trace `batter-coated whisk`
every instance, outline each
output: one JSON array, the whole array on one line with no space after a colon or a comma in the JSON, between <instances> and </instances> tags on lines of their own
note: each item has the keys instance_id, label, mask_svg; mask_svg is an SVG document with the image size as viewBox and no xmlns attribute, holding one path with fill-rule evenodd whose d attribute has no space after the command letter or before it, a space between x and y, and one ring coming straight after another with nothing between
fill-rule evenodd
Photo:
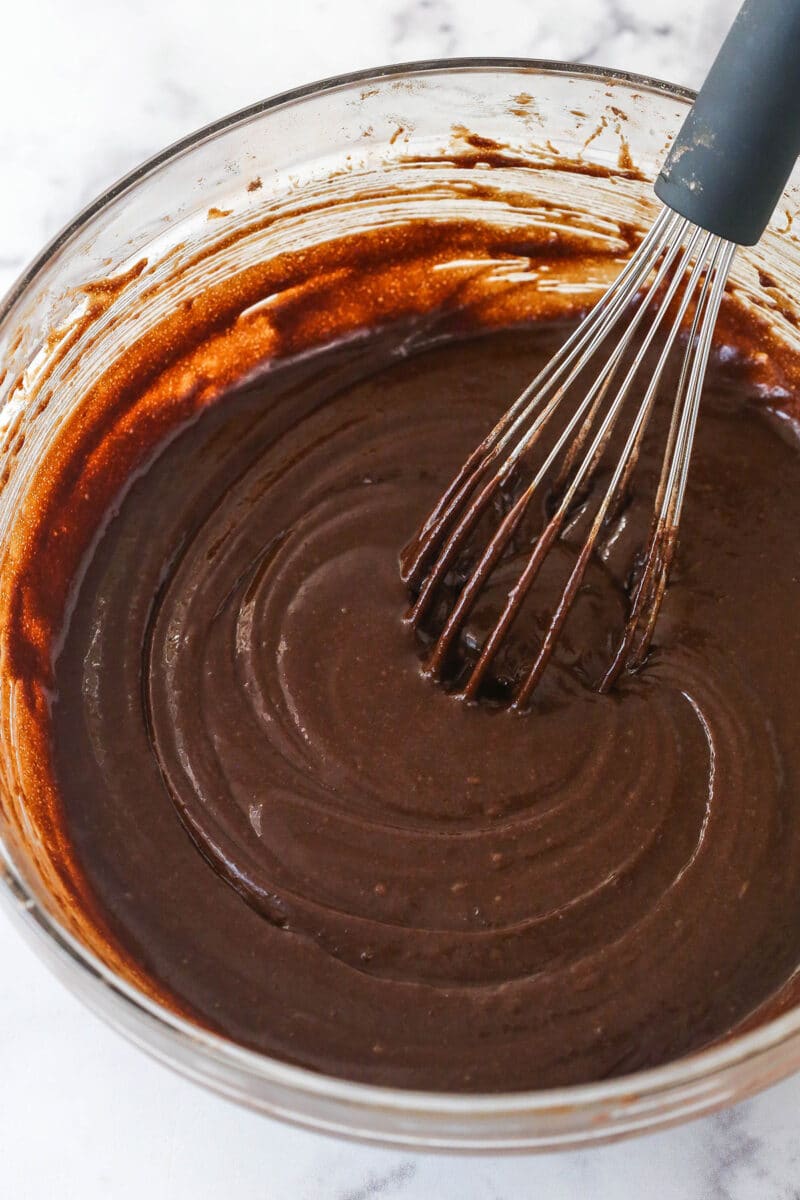
<instances>
[{"instance_id":1,"label":"batter-coated whisk","mask_svg":"<svg viewBox=\"0 0 800 1200\"><path fill-rule=\"evenodd\" d=\"M630 580L628 620L598 686L607 691L622 671L636 670L647 656L674 556L702 390L717 317L736 247L759 241L800 151L800 0L745 0L656 182L655 193L665 206L630 260L596 306L469 457L403 554L400 567L413 597L407 620L421 628L445 585L454 596L431 643L426 666L433 676L440 677L477 601L499 563L506 558L535 499L547 491L548 516L529 544L529 552L492 628L479 647L462 687L464 699L476 698L553 545L580 514L588 529L531 662L517 676L509 702L521 709L528 704L550 660L593 557L624 504L667 363L685 333L686 341L654 502L648 542L639 554ZM501 513L476 552L474 541L493 509Z\"/></svg>"}]
</instances>

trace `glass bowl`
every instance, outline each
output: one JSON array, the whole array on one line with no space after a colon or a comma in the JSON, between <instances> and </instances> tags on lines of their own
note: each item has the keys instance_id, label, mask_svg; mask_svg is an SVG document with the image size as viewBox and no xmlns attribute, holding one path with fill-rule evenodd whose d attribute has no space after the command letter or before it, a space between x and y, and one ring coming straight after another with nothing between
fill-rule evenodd
<instances>
[{"instance_id":1,"label":"glass bowl","mask_svg":"<svg viewBox=\"0 0 800 1200\"><path fill-rule=\"evenodd\" d=\"M343 76L289 92L221 120L173 146L124 178L84 211L41 253L0 305L0 602L12 592L16 543L29 489L61 420L83 402L88 384L107 368L117 352L164 316L170 305L198 294L210 282L305 240L331 234L328 199L337 197L336 221L355 228L394 221L410 214L434 221L441 212L503 222L510 209L473 187L453 188L454 152L472 148L472 182L487 174L513 191L516 219L552 223L564 208L580 209L592 236L613 242L621 223L647 226L657 208L649 185L693 97L688 91L634 75L543 61L474 59L408 64ZM17 752L25 731L25 698L16 685L0 634L0 895L30 943L73 992L138 1045L186 1075L244 1104L303 1126L387 1144L468 1151L541 1150L593 1144L668 1125L741 1099L800 1067L800 1009L672 1064L611 1081L547 1091L460 1095L389 1089L332 1078L251 1052L183 1019L159 1003L117 960L76 908L62 877L52 822L34 765L23 765ZM793 232L800 174L797 170L761 246L738 254L730 284L739 302L772 325L774 334L800 354L794 297L800 293L800 248Z\"/></svg>"}]
</instances>

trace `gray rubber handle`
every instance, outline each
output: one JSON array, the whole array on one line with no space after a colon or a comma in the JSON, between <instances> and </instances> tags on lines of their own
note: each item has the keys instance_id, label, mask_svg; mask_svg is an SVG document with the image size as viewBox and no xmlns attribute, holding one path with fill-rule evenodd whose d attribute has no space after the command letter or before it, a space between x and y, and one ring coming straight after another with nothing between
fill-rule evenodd
<instances>
[{"instance_id":1,"label":"gray rubber handle","mask_svg":"<svg viewBox=\"0 0 800 1200\"><path fill-rule=\"evenodd\" d=\"M655 185L655 193L667 206L710 232L741 245L756 244L769 221L800 151L800 0L745 0L673 145Z\"/></svg>"}]
</instances>

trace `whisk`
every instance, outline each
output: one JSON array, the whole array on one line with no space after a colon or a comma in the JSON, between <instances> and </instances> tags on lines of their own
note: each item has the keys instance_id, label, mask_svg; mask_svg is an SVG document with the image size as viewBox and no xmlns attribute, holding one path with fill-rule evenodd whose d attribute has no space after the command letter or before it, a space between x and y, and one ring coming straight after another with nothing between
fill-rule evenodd
<instances>
[{"instance_id":1,"label":"whisk","mask_svg":"<svg viewBox=\"0 0 800 1200\"><path fill-rule=\"evenodd\" d=\"M595 502L586 534L531 660L516 676L508 698L512 707L525 708L532 698L611 521L624 506L667 362L686 331L686 344L671 413L647 542L641 549L627 591L627 618L597 687L606 692L623 671L636 671L646 658L673 563L703 385L716 321L737 245L755 245L767 225L800 150L800 0L745 0L694 104L670 150L654 189L664 207L622 271L593 309L468 458L401 556L401 571L413 597L407 620L421 630L445 587L453 597L429 647L425 670L439 678L476 602L521 530L535 497L548 490L549 513L537 535L528 539L524 564L461 687L464 699L475 700L550 551L587 503L602 462L622 442L617 459L603 468L611 476ZM470 541L488 523L491 529L477 551ZM591 371L596 354L610 346L598 370ZM499 509L501 518L494 528L484 519ZM519 483L524 465L530 473Z\"/></svg>"}]
</instances>

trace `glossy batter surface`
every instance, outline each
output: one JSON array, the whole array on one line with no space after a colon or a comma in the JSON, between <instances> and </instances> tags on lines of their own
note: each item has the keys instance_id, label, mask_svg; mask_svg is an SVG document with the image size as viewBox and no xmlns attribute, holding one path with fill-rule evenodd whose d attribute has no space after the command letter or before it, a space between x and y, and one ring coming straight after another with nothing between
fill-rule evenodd
<instances>
[{"instance_id":1,"label":"glossy batter surface","mask_svg":"<svg viewBox=\"0 0 800 1200\"><path fill-rule=\"evenodd\" d=\"M489 705L465 706L420 673L420 646L401 619L408 600L397 569L399 551L468 453L564 336L544 326L409 350L408 329L365 336L271 368L248 386L229 392L163 443L118 499L87 560L56 664L52 731L55 775L76 856L117 940L190 1016L249 1046L319 1070L373 1082L430 1089L512 1090L593 1080L664 1062L725 1035L780 992L800 960L800 621L800 455L790 426L750 405L745 378L713 368L700 422L677 562L647 669L607 697L587 690L595 632L624 610L623 552L644 532L632 507L601 575L591 575L576 624L533 711L524 718ZM642 457L644 475L657 473L663 436L657 424ZM509 655L526 641L524 620Z\"/></svg>"}]
</instances>

